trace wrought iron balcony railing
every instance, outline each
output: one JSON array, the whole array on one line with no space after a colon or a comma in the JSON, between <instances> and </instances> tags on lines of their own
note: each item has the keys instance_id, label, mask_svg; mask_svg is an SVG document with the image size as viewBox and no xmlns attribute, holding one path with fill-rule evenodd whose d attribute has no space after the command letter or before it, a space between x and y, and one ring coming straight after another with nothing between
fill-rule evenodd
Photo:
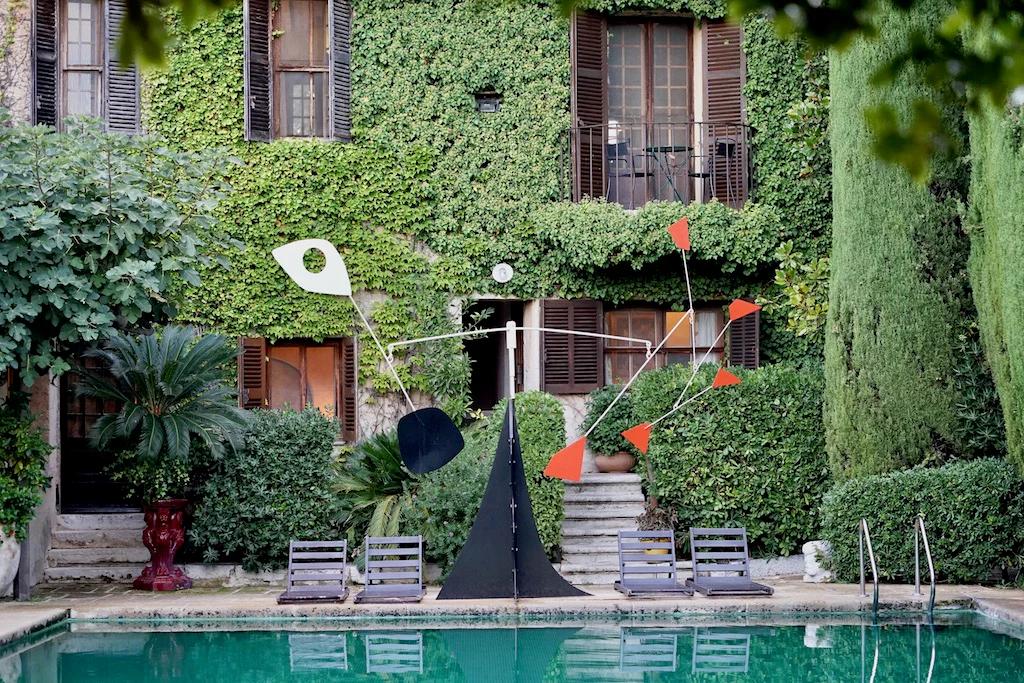
<instances>
[{"instance_id":1,"label":"wrought iron balcony railing","mask_svg":"<svg viewBox=\"0 0 1024 683\"><path fill-rule=\"evenodd\" d=\"M652 200L689 202L696 201L706 202L713 198L734 207L740 207L750 195L752 188L752 155L750 127L741 123L713 122L648 123L611 122L600 126L582 126L570 129L564 146L562 176L571 185L563 188L563 197L578 201L584 197L604 197L627 208L637 208Z\"/></svg>"}]
</instances>

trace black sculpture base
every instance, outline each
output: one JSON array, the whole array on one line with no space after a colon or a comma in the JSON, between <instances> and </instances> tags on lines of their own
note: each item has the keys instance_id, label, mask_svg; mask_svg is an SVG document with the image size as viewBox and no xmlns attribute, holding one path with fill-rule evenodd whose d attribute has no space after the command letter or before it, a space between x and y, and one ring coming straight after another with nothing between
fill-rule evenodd
<instances>
[{"instance_id":1,"label":"black sculpture base","mask_svg":"<svg viewBox=\"0 0 1024 683\"><path fill-rule=\"evenodd\" d=\"M490 476L480 507L467 541L457 559L456 564L439 593L439 599L566 597L585 596L589 594L573 586L557 573L546 556L537 531L528 492L514 415L514 401L509 401Z\"/></svg>"}]
</instances>

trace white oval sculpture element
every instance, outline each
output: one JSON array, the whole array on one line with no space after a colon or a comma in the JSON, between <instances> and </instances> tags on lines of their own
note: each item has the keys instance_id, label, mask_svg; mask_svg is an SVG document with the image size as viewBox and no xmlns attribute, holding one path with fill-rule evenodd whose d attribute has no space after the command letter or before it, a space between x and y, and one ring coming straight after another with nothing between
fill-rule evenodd
<instances>
[{"instance_id":1,"label":"white oval sculpture element","mask_svg":"<svg viewBox=\"0 0 1024 683\"><path fill-rule=\"evenodd\" d=\"M322 239L307 239L288 243L273 250L273 256L295 283L305 290L315 293L351 296L351 285L343 259L331 243ZM316 249L324 255L327 264L320 273L312 273L305 267L304 256L310 249Z\"/></svg>"}]
</instances>

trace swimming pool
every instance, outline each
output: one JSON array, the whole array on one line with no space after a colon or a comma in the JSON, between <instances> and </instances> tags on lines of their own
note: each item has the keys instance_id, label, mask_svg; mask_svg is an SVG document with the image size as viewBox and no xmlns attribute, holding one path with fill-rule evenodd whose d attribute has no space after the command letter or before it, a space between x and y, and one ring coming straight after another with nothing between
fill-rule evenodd
<instances>
[{"instance_id":1,"label":"swimming pool","mask_svg":"<svg viewBox=\"0 0 1024 683\"><path fill-rule=\"evenodd\" d=\"M1024 641L1010 628L970 613L943 616L936 626L899 618L875 625L859 621L859 617L806 617L772 625L716 621L629 621L490 624L471 622L424 623L406 622L383 623L234 621L113 623L109 622L66 622L0 649L0 679L5 682L152 681L212 682L217 681L371 681L375 680L520 682L539 681L694 681L807 682L840 681L989 683L1023 679Z\"/></svg>"}]
</instances>

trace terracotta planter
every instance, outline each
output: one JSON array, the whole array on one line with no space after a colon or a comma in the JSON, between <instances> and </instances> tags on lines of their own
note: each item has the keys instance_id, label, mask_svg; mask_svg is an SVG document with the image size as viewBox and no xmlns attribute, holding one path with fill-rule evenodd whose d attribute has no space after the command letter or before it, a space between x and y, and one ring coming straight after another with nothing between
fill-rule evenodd
<instances>
[{"instance_id":1,"label":"terracotta planter","mask_svg":"<svg viewBox=\"0 0 1024 683\"><path fill-rule=\"evenodd\" d=\"M150 563L133 582L134 589L158 591L167 591L191 588L192 582L182 569L174 565L175 555L184 542L184 511L187 501L183 499L168 499L155 501L145 507L146 528L143 532L143 541L150 552L151 558Z\"/></svg>"},{"instance_id":2,"label":"terracotta planter","mask_svg":"<svg viewBox=\"0 0 1024 683\"><path fill-rule=\"evenodd\" d=\"M612 455L595 455L595 464L599 472L606 473L627 473L631 471L636 462L635 457L625 451L621 451Z\"/></svg>"}]
</instances>

